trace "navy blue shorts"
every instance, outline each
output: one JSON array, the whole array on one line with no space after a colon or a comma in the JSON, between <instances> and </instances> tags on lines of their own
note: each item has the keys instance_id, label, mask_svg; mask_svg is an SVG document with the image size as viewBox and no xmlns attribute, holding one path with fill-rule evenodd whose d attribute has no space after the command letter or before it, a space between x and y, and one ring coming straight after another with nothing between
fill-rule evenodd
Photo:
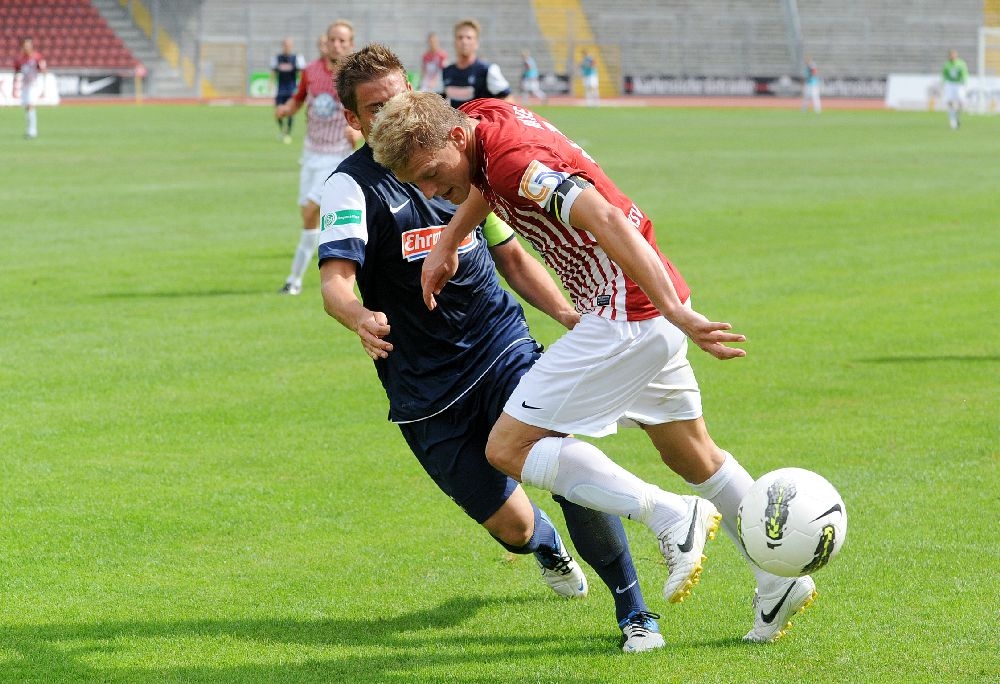
<instances>
[{"instance_id":1,"label":"navy blue shorts","mask_svg":"<svg viewBox=\"0 0 1000 684\"><path fill-rule=\"evenodd\" d=\"M275 97L275 106L281 105L288 101L295 94L294 90L286 92L278 92Z\"/></svg>"},{"instance_id":2,"label":"navy blue shorts","mask_svg":"<svg viewBox=\"0 0 1000 684\"><path fill-rule=\"evenodd\" d=\"M516 488L517 482L494 468L486 461L485 448L491 429L502 412L507 399L523 375L540 355L540 349L534 341L526 340L500 358L478 384L446 410L428 419L399 425L402 435L422 466L443 492L453 499L472 519L481 524L499 510Z\"/></svg>"}]
</instances>

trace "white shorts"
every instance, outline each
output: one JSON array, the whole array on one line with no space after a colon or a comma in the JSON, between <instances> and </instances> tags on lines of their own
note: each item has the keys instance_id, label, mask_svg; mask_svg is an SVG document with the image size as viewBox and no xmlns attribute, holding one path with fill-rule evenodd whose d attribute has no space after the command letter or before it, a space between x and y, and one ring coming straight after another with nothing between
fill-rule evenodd
<instances>
[{"instance_id":1,"label":"white shorts","mask_svg":"<svg viewBox=\"0 0 1000 684\"><path fill-rule=\"evenodd\" d=\"M504 412L524 423L558 432L599 437L616 432L618 426L632 427L699 418L702 414L700 390L686 355L688 344L684 334L663 317L637 322L614 321L592 314L585 314L577 325L547 349L522 379L505 406Z\"/></svg>"},{"instance_id":2,"label":"white shorts","mask_svg":"<svg viewBox=\"0 0 1000 684\"><path fill-rule=\"evenodd\" d=\"M307 202L311 201L318 206L321 204L323 187L327 179L345 157L340 155L318 154L314 152L304 151L301 163L298 205L305 206Z\"/></svg>"},{"instance_id":3,"label":"white shorts","mask_svg":"<svg viewBox=\"0 0 1000 684\"><path fill-rule=\"evenodd\" d=\"M943 89L943 101L946 103L951 103L962 104L964 100L964 87L961 83L945 82Z\"/></svg>"},{"instance_id":4,"label":"white shorts","mask_svg":"<svg viewBox=\"0 0 1000 684\"><path fill-rule=\"evenodd\" d=\"M36 79L27 84L23 82L20 92L22 106L27 107L36 105L39 98L40 85Z\"/></svg>"}]
</instances>

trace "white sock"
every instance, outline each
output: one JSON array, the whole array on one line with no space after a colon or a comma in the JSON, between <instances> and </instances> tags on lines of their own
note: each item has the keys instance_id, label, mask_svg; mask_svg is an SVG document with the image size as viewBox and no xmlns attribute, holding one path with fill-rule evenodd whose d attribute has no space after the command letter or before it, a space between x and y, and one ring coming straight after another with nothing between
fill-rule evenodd
<instances>
[{"instance_id":1,"label":"white sock","mask_svg":"<svg viewBox=\"0 0 1000 684\"><path fill-rule=\"evenodd\" d=\"M594 445L572 438L547 437L540 440L530 450L521 474L523 482L560 495L570 501L591 509L635 520L647 525L657 534L683 518L687 512L687 505L680 497L645 482L615 463Z\"/></svg>"},{"instance_id":2,"label":"white sock","mask_svg":"<svg viewBox=\"0 0 1000 684\"><path fill-rule=\"evenodd\" d=\"M29 136L37 136L37 111L33 108L26 111L27 126L27 132Z\"/></svg>"},{"instance_id":3,"label":"white sock","mask_svg":"<svg viewBox=\"0 0 1000 684\"><path fill-rule=\"evenodd\" d=\"M318 245L320 232L319 229L303 229L294 255L290 274L287 280L287 282L297 285L301 285L306 269L310 263Z\"/></svg>"},{"instance_id":4,"label":"white sock","mask_svg":"<svg viewBox=\"0 0 1000 684\"><path fill-rule=\"evenodd\" d=\"M743 497L753 484L754 480L741 464L728 452L724 452L725 459L721 467L707 480L700 484L689 484L701 496L711 501L723 516L722 526L746 560L756 579L759 587L765 587L776 581L782 581L783 579L761 569L748 558L738 538L736 527L736 520L738 508Z\"/></svg>"}]
</instances>

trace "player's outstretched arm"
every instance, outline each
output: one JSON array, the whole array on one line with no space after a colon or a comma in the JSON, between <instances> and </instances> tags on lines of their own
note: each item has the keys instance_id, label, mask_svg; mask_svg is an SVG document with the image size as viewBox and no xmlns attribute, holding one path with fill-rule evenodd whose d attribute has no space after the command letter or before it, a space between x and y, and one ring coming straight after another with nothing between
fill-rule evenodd
<instances>
[{"instance_id":1,"label":"player's outstretched arm","mask_svg":"<svg viewBox=\"0 0 1000 684\"><path fill-rule=\"evenodd\" d=\"M472 187L468 197L457 209L451 220L442 232L437 242L425 259L422 268L421 281L424 303L430 311L436 308L435 294L439 294L448 281L454 276L458 268L458 247L468 234L485 220L490 211L489 205L477 189Z\"/></svg>"},{"instance_id":2,"label":"player's outstretched arm","mask_svg":"<svg viewBox=\"0 0 1000 684\"><path fill-rule=\"evenodd\" d=\"M658 255L628 220L620 209L608 203L595 188L591 187L583 191L573 204L571 211L571 221L574 226L589 231L605 251L646 294L664 317L684 332L698 347L722 360L746 356L745 350L728 346L728 343L745 342L745 335L727 332L732 328L729 323L709 321L706 317L687 307L681 302L665 268Z\"/></svg>"},{"instance_id":3,"label":"player's outstretched arm","mask_svg":"<svg viewBox=\"0 0 1000 684\"><path fill-rule=\"evenodd\" d=\"M373 359L386 358L393 349L393 345L384 339L391 329L384 312L375 312L368 309L359 301L355 293L356 265L353 261L341 259L329 259L324 261L320 269L323 302L326 312L347 328L356 333L367 355Z\"/></svg>"}]
</instances>

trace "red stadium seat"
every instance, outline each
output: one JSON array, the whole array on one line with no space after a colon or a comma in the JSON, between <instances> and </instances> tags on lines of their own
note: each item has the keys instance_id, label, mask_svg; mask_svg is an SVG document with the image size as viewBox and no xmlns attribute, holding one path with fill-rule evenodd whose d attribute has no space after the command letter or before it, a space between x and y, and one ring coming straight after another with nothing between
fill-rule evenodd
<instances>
[{"instance_id":1,"label":"red stadium seat","mask_svg":"<svg viewBox=\"0 0 1000 684\"><path fill-rule=\"evenodd\" d=\"M131 68L136 62L134 57L92 4L86 0L0 0L0 47L3 55L17 54L23 37L32 36L36 47L45 55L51 67Z\"/></svg>"}]
</instances>

